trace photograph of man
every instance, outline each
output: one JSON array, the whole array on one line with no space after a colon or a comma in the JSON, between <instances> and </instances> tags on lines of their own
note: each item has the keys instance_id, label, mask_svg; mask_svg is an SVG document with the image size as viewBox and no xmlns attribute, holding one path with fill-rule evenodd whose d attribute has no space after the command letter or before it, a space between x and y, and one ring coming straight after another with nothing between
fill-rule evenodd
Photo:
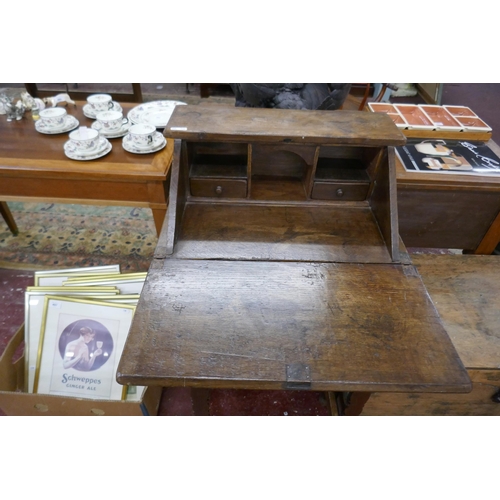
<instances>
[{"instance_id":1,"label":"photograph of man","mask_svg":"<svg viewBox=\"0 0 500 500\"><path fill-rule=\"evenodd\" d=\"M84 326L79 329L79 337L72 341L68 342L65 349L63 361L64 368L74 368L83 371L90 371L92 368L98 356L102 355L102 342L97 342L97 349L91 352L89 350L89 343L94 340L96 333L93 329L87 326Z\"/></svg>"}]
</instances>

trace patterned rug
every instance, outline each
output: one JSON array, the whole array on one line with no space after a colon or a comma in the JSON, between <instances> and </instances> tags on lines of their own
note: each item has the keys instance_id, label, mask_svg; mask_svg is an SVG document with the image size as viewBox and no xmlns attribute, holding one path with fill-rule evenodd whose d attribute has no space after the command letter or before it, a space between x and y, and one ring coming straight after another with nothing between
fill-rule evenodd
<instances>
[{"instance_id":1,"label":"patterned rug","mask_svg":"<svg viewBox=\"0 0 500 500\"><path fill-rule=\"evenodd\" d=\"M116 207L102 206L9 202L8 204L19 230L19 234L14 237L0 217L0 268L33 270L58 267L65 268L116 264L120 264L122 272L147 271L157 243L157 237L151 210L146 208Z\"/></svg>"}]
</instances>

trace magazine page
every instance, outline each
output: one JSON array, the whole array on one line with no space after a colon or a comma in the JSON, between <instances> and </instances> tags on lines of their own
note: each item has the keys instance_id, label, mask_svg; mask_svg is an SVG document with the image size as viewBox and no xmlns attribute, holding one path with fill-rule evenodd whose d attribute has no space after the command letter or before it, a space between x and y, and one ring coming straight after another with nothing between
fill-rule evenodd
<instances>
[{"instance_id":1,"label":"magazine page","mask_svg":"<svg viewBox=\"0 0 500 500\"><path fill-rule=\"evenodd\" d=\"M396 153L404 167L406 171L445 174L486 175L496 176L500 174L500 159L486 144L476 144L465 141L447 141L438 139L418 140L409 140L405 146L396 147Z\"/></svg>"}]
</instances>

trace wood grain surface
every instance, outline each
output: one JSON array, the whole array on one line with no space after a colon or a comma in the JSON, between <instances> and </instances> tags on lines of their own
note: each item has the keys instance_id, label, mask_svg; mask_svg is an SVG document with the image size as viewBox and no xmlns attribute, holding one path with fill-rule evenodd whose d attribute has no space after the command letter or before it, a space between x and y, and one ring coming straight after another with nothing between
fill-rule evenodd
<instances>
[{"instance_id":1,"label":"wood grain surface","mask_svg":"<svg viewBox=\"0 0 500 500\"><path fill-rule=\"evenodd\" d=\"M472 385L415 268L410 264L398 234L393 144L401 144L404 138L387 116L364 113L310 112L177 106L165 134L176 139L167 225L162 232L118 369L119 383L138 385L187 386L198 388L293 389L356 392L360 411L369 392L468 392ZM313 200L310 194L316 178L318 159L329 174L320 182L333 182L337 168L349 180L349 170L356 169L353 180L359 179L358 169L365 170L368 188L365 200ZM197 198L190 188L190 175L204 182L221 180L218 198L207 191ZM247 196L234 200L235 181L247 183ZM232 167L240 169L237 178ZM246 179L243 168L247 160Z\"/></svg>"},{"instance_id":2,"label":"wood grain surface","mask_svg":"<svg viewBox=\"0 0 500 500\"><path fill-rule=\"evenodd\" d=\"M176 106L164 133L165 137L202 141L210 140L216 141L239 142L243 141L272 143L281 142L304 144L331 144L374 145L385 144L395 146L404 144L406 139L389 117L381 113L367 113L360 111L324 111L247 108L228 108L220 106L191 106Z\"/></svg>"},{"instance_id":3,"label":"wood grain surface","mask_svg":"<svg viewBox=\"0 0 500 500\"><path fill-rule=\"evenodd\" d=\"M500 369L500 296L499 292L500 276L500 260L499 256L459 255L413 255L412 259L420 273L424 283L442 319L443 323L465 366L471 369Z\"/></svg>"},{"instance_id":4,"label":"wood grain surface","mask_svg":"<svg viewBox=\"0 0 500 500\"><path fill-rule=\"evenodd\" d=\"M154 261L148 276L118 371L117 380L123 384L148 385L276 389L298 387L314 390L464 392L470 391L470 381L413 266L268 262L199 261L164 259Z\"/></svg>"},{"instance_id":5,"label":"wood grain surface","mask_svg":"<svg viewBox=\"0 0 500 500\"><path fill-rule=\"evenodd\" d=\"M187 205L174 254L175 258L190 259L292 260L317 261L391 263L391 258L372 213L370 207L348 207L295 206L203 204L193 203Z\"/></svg>"}]
</instances>

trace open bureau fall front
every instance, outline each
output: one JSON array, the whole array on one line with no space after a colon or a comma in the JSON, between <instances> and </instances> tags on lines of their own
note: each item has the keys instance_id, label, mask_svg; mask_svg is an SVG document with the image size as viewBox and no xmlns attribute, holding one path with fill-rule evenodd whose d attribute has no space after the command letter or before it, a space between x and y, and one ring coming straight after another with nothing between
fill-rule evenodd
<instances>
[{"instance_id":1,"label":"open bureau fall front","mask_svg":"<svg viewBox=\"0 0 500 500\"><path fill-rule=\"evenodd\" d=\"M405 138L386 115L343 111L309 111L198 106L177 106L163 134L175 142L167 215L118 370L117 379L121 384L157 386L189 386L194 388L293 389L324 391L337 395L351 393L364 401L371 392L469 392L472 385L419 275L401 244L398 232L394 147L405 143ZM344 404L354 398L336 398L341 412L349 413Z\"/></svg>"}]
</instances>

